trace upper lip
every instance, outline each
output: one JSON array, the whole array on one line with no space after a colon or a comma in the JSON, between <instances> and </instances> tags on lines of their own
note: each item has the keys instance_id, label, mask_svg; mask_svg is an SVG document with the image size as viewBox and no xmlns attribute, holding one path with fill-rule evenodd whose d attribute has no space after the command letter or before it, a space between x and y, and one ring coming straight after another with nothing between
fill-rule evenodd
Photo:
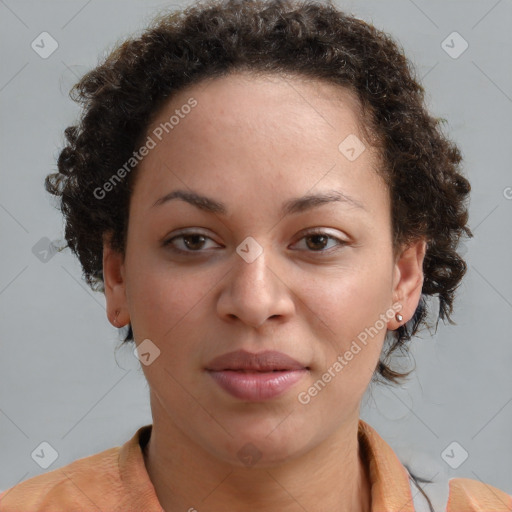
<instances>
[{"instance_id":1,"label":"upper lip","mask_svg":"<svg viewBox=\"0 0 512 512\"><path fill-rule=\"evenodd\" d=\"M253 353L243 350L238 350L221 355L215 358L207 364L206 370L216 371L231 370L249 370L262 371L285 370L298 370L307 368L307 367L289 356L283 353L276 351L266 351L258 353Z\"/></svg>"}]
</instances>

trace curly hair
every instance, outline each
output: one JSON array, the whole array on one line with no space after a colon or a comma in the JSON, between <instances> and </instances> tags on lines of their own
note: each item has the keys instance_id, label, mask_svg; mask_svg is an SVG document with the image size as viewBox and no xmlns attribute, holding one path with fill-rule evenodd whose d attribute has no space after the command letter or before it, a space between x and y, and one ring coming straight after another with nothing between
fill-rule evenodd
<instances>
[{"instance_id":1,"label":"curly hair","mask_svg":"<svg viewBox=\"0 0 512 512\"><path fill-rule=\"evenodd\" d=\"M112 248L125 254L129 202L137 167L110 191L106 201L96 193L133 155L151 121L171 95L204 79L218 77L241 70L257 73L275 73L325 81L355 93L360 101L362 130L378 151L381 163L377 171L385 181L391 197L393 244L395 254L405 244L425 237L427 245L423 266L424 279L420 301L412 318L396 330L387 332L385 346L373 376L386 384L397 383L412 372L401 373L391 368L390 357L398 349L407 355L407 343L423 324L427 326L427 296L438 297L437 325L440 319L452 321L454 294L468 267L456 251L461 235L473 236L467 224L468 216L466 201L471 185L458 169L462 158L459 148L442 132L441 123L445 120L430 116L424 104L424 89L400 46L390 36L367 23L338 9L330 0L324 3L312 0L205 0L176 11L159 13L140 34L118 43L99 65L84 75L71 89L69 96L83 107L78 124L65 128L66 144L58 156L58 171L45 177L45 188L49 193L60 197L60 208L66 220L65 233L67 245L79 259L86 282L95 291L104 292L102 261L104 236L109 234ZM134 341L130 323L124 342Z\"/></svg>"}]
</instances>

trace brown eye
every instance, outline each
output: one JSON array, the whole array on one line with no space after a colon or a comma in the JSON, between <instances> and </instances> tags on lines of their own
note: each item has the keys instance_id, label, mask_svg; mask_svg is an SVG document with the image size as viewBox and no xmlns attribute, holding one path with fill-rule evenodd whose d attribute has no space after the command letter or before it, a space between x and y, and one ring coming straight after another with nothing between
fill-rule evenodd
<instances>
[{"instance_id":1,"label":"brown eye","mask_svg":"<svg viewBox=\"0 0 512 512\"><path fill-rule=\"evenodd\" d=\"M323 231L316 231L314 232L310 232L301 238L301 241L306 239L305 245L307 252L315 252L321 254L329 254L340 249L343 246L349 243L331 235ZM329 247L326 249L329 239L335 242L334 246Z\"/></svg>"},{"instance_id":2,"label":"brown eye","mask_svg":"<svg viewBox=\"0 0 512 512\"><path fill-rule=\"evenodd\" d=\"M324 249L329 239L329 237L324 235L318 234L314 234L306 237L305 238L313 242L309 244L307 244L308 248L312 249L313 250L320 250Z\"/></svg>"},{"instance_id":3,"label":"brown eye","mask_svg":"<svg viewBox=\"0 0 512 512\"><path fill-rule=\"evenodd\" d=\"M213 240L209 237L200 233L188 233L175 236L163 242L163 246L168 247L173 251L179 253L199 253L203 251L207 240ZM177 241L180 241L179 245Z\"/></svg>"},{"instance_id":4,"label":"brown eye","mask_svg":"<svg viewBox=\"0 0 512 512\"><path fill-rule=\"evenodd\" d=\"M185 235L181 237L183 240L187 248L193 250L197 250L202 248L205 242L206 237L202 235Z\"/></svg>"}]
</instances>

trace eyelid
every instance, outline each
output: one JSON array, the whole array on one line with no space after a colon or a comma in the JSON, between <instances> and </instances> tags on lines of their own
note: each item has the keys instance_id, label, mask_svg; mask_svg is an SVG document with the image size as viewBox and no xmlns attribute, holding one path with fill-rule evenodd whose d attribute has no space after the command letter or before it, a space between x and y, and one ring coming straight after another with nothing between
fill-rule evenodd
<instances>
[{"instance_id":1,"label":"eyelid","mask_svg":"<svg viewBox=\"0 0 512 512\"><path fill-rule=\"evenodd\" d=\"M164 246L169 245L171 241L177 238L182 237L188 236L199 235L209 239L217 243L210 235L202 231L201 232L201 228L187 228L173 233L172 236L167 236L163 238L162 245ZM188 251L191 252L193 251Z\"/></svg>"},{"instance_id":2,"label":"eyelid","mask_svg":"<svg viewBox=\"0 0 512 512\"><path fill-rule=\"evenodd\" d=\"M309 236L316 235L323 235L329 239L334 240L338 243L338 246L330 249L318 251L305 251L312 254L328 255L336 251L349 244L349 240L346 240L337 235L332 234L327 228L320 228L315 228L307 229L301 232L298 237L294 245Z\"/></svg>"},{"instance_id":3,"label":"eyelid","mask_svg":"<svg viewBox=\"0 0 512 512\"><path fill-rule=\"evenodd\" d=\"M306 229L299 234L301 238L305 236L316 234L321 234L329 236L333 238L336 238L341 241L345 241L336 234L332 234L332 232L328 230L332 228L315 227L317 228L312 228Z\"/></svg>"}]
</instances>

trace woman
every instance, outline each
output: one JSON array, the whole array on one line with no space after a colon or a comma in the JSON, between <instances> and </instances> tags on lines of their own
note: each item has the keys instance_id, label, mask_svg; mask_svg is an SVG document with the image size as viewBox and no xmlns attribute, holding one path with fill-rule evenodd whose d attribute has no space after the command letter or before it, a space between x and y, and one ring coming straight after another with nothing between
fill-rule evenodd
<instances>
[{"instance_id":1,"label":"woman","mask_svg":"<svg viewBox=\"0 0 512 512\"><path fill-rule=\"evenodd\" d=\"M232 1L200 4L158 19L139 37L123 43L74 87L85 112L79 124L66 129L68 143L58 158L59 172L46 178L47 191L61 198L68 245L80 260L88 285L105 293L108 319L118 328L128 327L125 343L134 342L150 389L153 424L142 427L124 444L22 482L0 495L0 512L42 510L166 511L223 510L393 511L434 510L433 503L383 439L359 417L360 400L372 378L397 383L407 375L392 369L389 356L404 345L426 322L425 296L439 296L439 318L450 320L455 291L467 267L455 250L462 234L470 235L466 203L471 186L457 168L462 158L457 147L445 138L423 105L423 88L414 80L406 59L389 36L327 4L289 1ZM498 489L471 479L451 479L441 506L448 511L512 510L512 497Z\"/></svg>"}]
</instances>

